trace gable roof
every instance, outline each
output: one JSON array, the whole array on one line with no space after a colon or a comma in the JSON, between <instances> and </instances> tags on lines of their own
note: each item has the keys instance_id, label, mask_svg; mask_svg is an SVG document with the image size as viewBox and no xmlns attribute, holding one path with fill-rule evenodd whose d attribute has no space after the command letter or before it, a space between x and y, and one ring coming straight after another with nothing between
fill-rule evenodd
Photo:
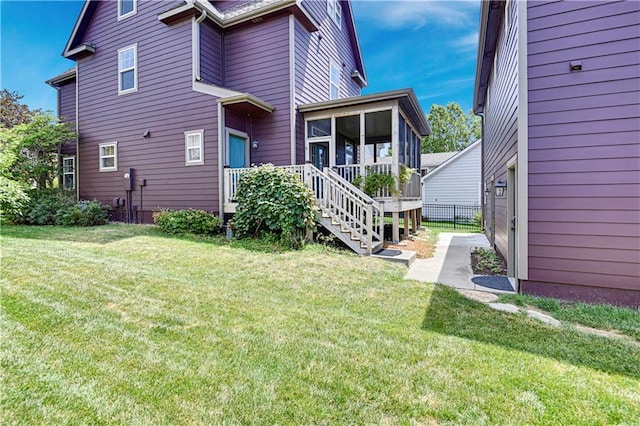
<instances>
[{"instance_id":1,"label":"gable roof","mask_svg":"<svg viewBox=\"0 0 640 426\"><path fill-rule=\"evenodd\" d=\"M451 152L431 153L421 154L421 164L422 168L434 168L439 166L455 155L459 153L459 151L455 151Z\"/></svg>"},{"instance_id":2,"label":"gable roof","mask_svg":"<svg viewBox=\"0 0 640 426\"><path fill-rule=\"evenodd\" d=\"M445 169L451 164L455 162L460 158L466 155L474 149L481 146L481 139L479 139L471 144L461 151L458 152L432 171L428 173L422 177L422 181L424 182L431 178L435 175L441 171Z\"/></svg>"},{"instance_id":3,"label":"gable roof","mask_svg":"<svg viewBox=\"0 0 640 426\"><path fill-rule=\"evenodd\" d=\"M489 77L492 71L498 38L505 5L504 1L489 0L481 2L479 40L475 81L473 108L475 113L482 113L484 110Z\"/></svg>"}]
</instances>

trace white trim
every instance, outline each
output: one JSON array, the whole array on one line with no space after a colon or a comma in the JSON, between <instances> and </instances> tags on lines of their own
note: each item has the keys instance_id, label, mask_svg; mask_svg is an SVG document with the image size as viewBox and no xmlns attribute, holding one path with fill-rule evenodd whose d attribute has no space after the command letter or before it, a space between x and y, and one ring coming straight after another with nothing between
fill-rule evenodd
<instances>
[{"instance_id":1,"label":"white trim","mask_svg":"<svg viewBox=\"0 0 640 426\"><path fill-rule=\"evenodd\" d=\"M225 193L224 170L224 161L226 148L223 141L225 133L225 122L224 117L225 111L224 106L220 103L217 104L218 118L217 122L218 126L218 156L217 154L218 162L218 199L219 213L220 217L224 217L224 203Z\"/></svg>"},{"instance_id":2,"label":"white trim","mask_svg":"<svg viewBox=\"0 0 640 426\"><path fill-rule=\"evenodd\" d=\"M76 146L76 155L78 160L76 162L76 198L79 199L79 165L80 163L79 158L80 154L79 149L79 101L79 95L78 91L79 85L79 75L78 62L76 62L75 69L76 76L75 85L75 128L76 134L75 138Z\"/></svg>"},{"instance_id":3,"label":"white trim","mask_svg":"<svg viewBox=\"0 0 640 426\"><path fill-rule=\"evenodd\" d=\"M137 12L137 0L132 0L133 4L133 10L124 14L121 13L122 0L117 0L117 20L120 21L136 14Z\"/></svg>"},{"instance_id":4,"label":"white trim","mask_svg":"<svg viewBox=\"0 0 640 426\"><path fill-rule=\"evenodd\" d=\"M391 118L391 136L392 158L392 173L398 173L399 171L399 113L400 108L397 100L392 107ZM399 190L399 180L396 180L396 190ZM394 229L396 226L396 214L394 214Z\"/></svg>"},{"instance_id":5,"label":"white trim","mask_svg":"<svg viewBox=\"0 0 640 426\"><path fill-rule=\"evenodd\" d=\"M225 144L227 148L225 155L225 164L229 166L229 151L228 147L230 134L231 135L237 136L245 139L245 162L244 167L249 167L251 162L250 159L250 146L249 135L245 132L241 131L231 128L225 127Z\"/></svg>"},{"instance_id":6,"label":"white trim","mask_svg":"<svg viewBox=\"0 0 640 426\"><path fill-rule=\"evenodd\" d=\"M73 187L72 185L71 189L75 189L76 187L75 170L76 162L76 157L74 156L64 156L66 157L62 157L62 186L66 189L66 181L65 177L70 174L73 178ZM73 163L71 168L72 168L71 172L65 172L65 161L67 160L72 160Z\"/></svg>"},{"instance_id":7,"label":"white trim","mask_svg":"<svg viewBox=\"0 0 640 426\"><path fill-rule=\"evenodd\" d=\"M295 19L294 15L289 15L289 81L290 103L290 164L296 164L296 133L297 117L295 105L296 87L296 82L295 75L296 71L295 66Z\"/></svg>"},{"instance_id":8,"label":"white trim","mask_svg":"<svg viewBox=\"0 0 640 426\"><path fill-rule=\"evenodd\" d=\"M198 129L200 130L184 131L185 141L185 166L204 165L204 129ZM189 149L199 148L200 152L200 160L189 160ZM188 140L190 136L194 136L199 135L199 147L188 147Z\"/></svg>"},{"instance_id":9,"label":"white trim","mask_svg":"<svg viewBox=\"0 0 640 426\"><path fill-rule=\"evenodd\" d=\"M528 75L527 68L528 64L527 33L527 3L517 3L517 18L516 22L518 41L518 109L517 172L517 194L518 204L517 208L518 226L517 244L518 264L517 270L519 279L528 280L528 203L529 199L528 192Z\"/></svg>"},{"instance_id":10,"label":"white trim","mask_svg":"<svg viewBox=\"0 0 640 426\"><path fill-rule=\"evenodd\" d=\"M194 80L192 86L192 90L201 93L211 95L217 97L224 98L243 95L243 93L204 83L198 82Z\"/></svg>"},{"instance_id":11,"label":"white trim","mask_svg":"<svg viewBox=\"0 0 640 426\"><path fill-rule=\"evenodd\" d=\"M99 143L99 172L109 172L118 170L118 144L117 140L112 142ZM112 156L114 160L114 165L111 167L102 167L103 161L102 163L103 158L107 158ZM108 146L114 146L114 155L103 156L102 151L103 147L107 147Z\"/></svg>"},{"instance_id":12,"label":"white trim","mask_svg":"<svg viewBox=\"0 0 640 426\"><path fill-rule=\"evenodd\" d=\"M329 69L329 76L328 74L329 82L329 99L332 100L340 99L341 77L342 72L340 67L332 60L330 60ZM337 72L337 87L334 83L333 78L333 73L334 67ZM332 97L332 90L335 85L336 89L336 97Z\"/></svg>"},{"instance_id":13,"label":"white trim","mask_svg":"<svg viewBox=\"0 0 640 426\"><path fill-rule=\"evenodd\" d=\"M118 95L126 94L130 93L137 92L138 88L138 58L137 43L118 49L117 62L118 60ZM120 54L125 51L129 50L133 48L133 59L134 63L132 67L121 69L120 66ZM134 70L134 86L131 88L123 90L122 87L121 72L131 71L129 70Z\"/></svg>"}]
</instances>

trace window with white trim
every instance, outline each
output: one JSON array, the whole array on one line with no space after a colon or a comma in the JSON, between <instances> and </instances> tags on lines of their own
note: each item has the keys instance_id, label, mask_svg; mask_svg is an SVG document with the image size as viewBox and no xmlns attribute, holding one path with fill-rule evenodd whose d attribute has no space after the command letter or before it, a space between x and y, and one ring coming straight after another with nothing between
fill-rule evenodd
<instances>
[{"instance_id":1,"label":"window with white trim","mask_svg":"<svg viewBox=\"0 0 640 426\"><path fill-rule=\"evenodd\" d=\"M136 14L137 12L137 0L118 0L118 20L120 20Z\"/></svg>"},{"instance_id":2,"label":"window with white trim","mask_svg":"<svg viewBox=\"0 0 640 426\"><path fill-rule=\"evenodd\" d=\"M341 27L342 19L342 13L341 6L338 0L327 0L327 13L336 24L339 27Z\"/></svg>"},{"instance_id":3,"label":"window with white trim","mask_svg":"<svg viewBox=\"0 0 640 426\"><path fill-rule=\"evenodd\" d=\"M330 100L338 99L339 97L340 86L341 72L340 68L332 62L330 64L329 82L330 86Z\"/></svg>"},{"instance_id":4,"label":"window with white trim","mask_svg":"<svg viewBox=\"0 0 640 426\"><path fill-rule=\"evenodd\" d=\"M203 139L204 130L198 130L196 131L189 131L185 132L185 161L186 165L200 165L204 164Z\"/></svg>"},{"instance_id":5,"label":"window with white trim","mask_svg":"<svg viewBox=\"0 0 640 426\"><path fill-rule=\"evenodd\" d=\"M62 178L63 188L68 189L75 189L75 157L62 157Z\"/></svg>"},{"instance_id":6,"label":"window with white trim","mask_svg":"<svg viewBox=\"0 0 640 426\"><path fill-rule=\"evenodd\" d=\"M137 44L135 44L118 50L118 76L119 82L118 84L119 94L123 94L137 91Z\"/></svg>"},{"instance_id":7,"label":"window with white trim","mask_svg":"<svg viewBox=\"0 0 640 426\"><path fill-rule=\"evenodd\" d=\"M117 142L112 142L108 143L103 143L99 144L99 172L113 171L117 171Z\"/></svg>"}]
</instances>

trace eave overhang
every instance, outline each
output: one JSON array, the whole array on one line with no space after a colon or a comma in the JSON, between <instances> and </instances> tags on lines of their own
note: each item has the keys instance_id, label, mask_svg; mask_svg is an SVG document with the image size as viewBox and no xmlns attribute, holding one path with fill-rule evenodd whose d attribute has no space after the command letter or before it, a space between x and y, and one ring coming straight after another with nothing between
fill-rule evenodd
<instances>
[{"instance_id":1,"label":"eave overhang","mask_svg":"<svg viewBox=\"0 0 640 426\"><path fill-rule=\"evenodd\" d=\"M74 28L68 40L62 55L66 58L74 60L89 54L95 53L95 47L87 43L81 45L80 43L90 23L91 19L85 19L85 17L90 18L97 6L98 2L97 0L86 0L75 23ZM94 51L90 51L92 47Z\"/></svg>"},{"instance_id":2,"label":"eave overhang","mask_svg":"<svg viewBox=\"0 0 640 426\"><path fill-rule=\"evenodd\" d=\"M339 99L302 105L298 107L299 112L303 113L314 112L333 109L351 107L382 102L397 101L405 112L409 115L421 136L427 136L431 134L431 129L424 113L415 95L413 89L409 88L392 91L382 92L373 94Z\"/></svg>"},{"instance_id":3,"label":"eave overhang","mask_svg":"<svg viewBox=\"0 0 640 426\"><path fill-rule=\"evenodd\" d=\"M90 55L96 52L95 45L88 43L83 43L72 49L63 53L64 57L72 60L76 60Z\"/></svg>"},{"instance_id":4,"label":"eave overhang","mask_svg":"<svg viewBox=\"0 0 640 426\"><path fill-rule=\"evenodd\" d=\"M473 109L476 114L484 112L489 79L492 69L505 5L504 1L489 0L481 2L480 26L478 52L475 81Z\"/></svg>"},{"instance_id":5,"label":"eave overhang","mask_svg":"<svg viewBox=\"0 0 640 426\"><path fill-rule=\"evenodd\" d=\"M248 93L240 93L240 94L223 98L219 98L217 102L224 106L227 109L244 116L249 115L253 117L259 118L267 116L275 110L275 107L268 103Z\"/></svg>"},{"instance_id":6,"label":"eave overhang","mask_svg":"<svg viewBox=\"0 0 640 426\"><path fill-rule=\"evenodd\" d=\"M76 69L72 68L60 74L59 75L48 80L45 83L55 88L59 88L59 87L71 82L71 81L75 80L76 74Z\"/></svg>"},{"instance_id":7,"label":"eave overhang","mask_svg":"<svg viewBox=\"0 0 640 426\"><path fill-rule=\"evenodd\" d=\"M206 11L207 13L207 18L221 28L228 28L248 22L259 22L266 17L287 13L292 13L308 31L313 32L318 30L319 24L315 20L305 9L298 0L265 0L246 3L241 5L236 8L232 8L222 12L212 6L208 2L204 2L197 0L188 0L158 15L158 20L168 25L170 25L183 19L198 15Z\"/></svg>"}]
</instances>

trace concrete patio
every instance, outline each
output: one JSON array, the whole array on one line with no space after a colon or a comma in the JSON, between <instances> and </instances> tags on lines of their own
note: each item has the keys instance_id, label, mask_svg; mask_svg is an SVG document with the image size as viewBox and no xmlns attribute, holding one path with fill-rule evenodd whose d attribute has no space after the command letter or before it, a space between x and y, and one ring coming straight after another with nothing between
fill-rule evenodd
<instances>
[{"instance_id":1,"label":"concrete patio","mask_svg":"<svg viewBox=\"0 0 640 426\"><path fill-rule=\"evenodd\" d=\"M471 268L470 253L476 248L491 248L490 244L484 234L453 233L441 232L435 250L434 256L428 259L416 259L410 267L405 277L407 279L444 284L451 287L462 289L485 291L495 293L504 293L505 291L496 290L478 285L472 282L474 275ZM517 292L515 282L511 280L512 285Z\"/></svg>"}]
</instances>

